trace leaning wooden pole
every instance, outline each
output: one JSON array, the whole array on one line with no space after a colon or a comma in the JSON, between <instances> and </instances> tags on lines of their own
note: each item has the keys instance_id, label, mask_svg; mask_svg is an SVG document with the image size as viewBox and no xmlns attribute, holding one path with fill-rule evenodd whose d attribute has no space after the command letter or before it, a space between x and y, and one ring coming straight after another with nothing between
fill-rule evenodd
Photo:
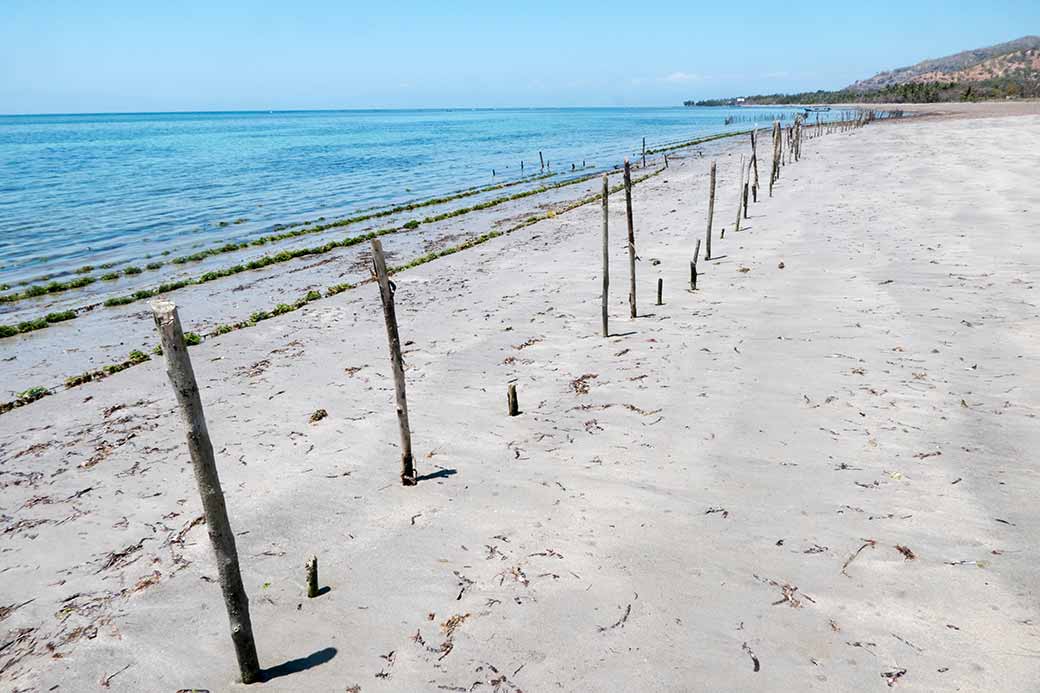
<instances>
[{"instance_id":1,"label":"leaning wooden pole","mask_svg":"<svg viewBox=\"0 0 1040 693\"><path fill-rule=\"evenodd\" d=\"M172 302L160 300L152 304L155 323L159 332L169 380L175 392L182 421L186 429L188 447L210 540L216 559L219 579L230 624L232 638L242 682L247 684L259 681L261 674L252 629L247 596L243 585L234 535L231 528L197 384L183 335L176 306Z\"/></svg>"},{"instance_id":2,"label":"leaning wooden pole","mask_svg":"<svg viewBox=\"0 0 1040 693\"><path fill-rule=\"evenodd\" d=\"M602 330L604 338L609 336L608 297L609 293L609 242L608 219L608 207L609 189L608 176L605 172L602 177L602 268L603 279L601 303L602 311Z\"/></svg>"},{"instance_id":3,"label":"leaning wooden pole","mask_svg":"<svg viewBox=\"0 0 1040 693\"><path fill-rule=\"evenodd\" d=\"M372 239L373 260L374 270L379 286L388 337L389 347L395 385L396 405L401 442L401 483L407 487L417 484L416 474L414 469L408 416L404 370L394 303L395 285L389 280L380 239Z\"/></svg>"},{"instance_id":4,"label":"leaning wooden pole","mask_svg":"<svg viewBox=\"0 0 1040 693\"><path fill-rule=\"evenodd\" d=\"M636 291L636 259L634 225L632 205L632 187L629 161L626 157L624 164L624 183L626 198L626 206L630 279L630 287L629 298L631 319L637 318Z\"/></svg>"},{"instance_id":5,"label":"leaning wooden pole","mask_svg":"<svg viewBox=\"0 0 1040 693\"><path fill-rule=\"evenodd\" d=\"M713 219L716 183L716 162L712 161L710 167L709 199L707 225L705 244L705 259L710 261L712 257L711 250L712 228Z\"/></svg>"}]
</instances>

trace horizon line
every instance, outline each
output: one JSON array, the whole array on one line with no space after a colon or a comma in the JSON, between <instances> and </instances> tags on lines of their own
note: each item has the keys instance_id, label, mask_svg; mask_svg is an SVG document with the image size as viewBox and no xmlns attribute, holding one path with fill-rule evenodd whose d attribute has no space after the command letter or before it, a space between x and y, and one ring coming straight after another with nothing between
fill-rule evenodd
<instances>
[{"instance_id":1,"label":"horizon line","mask_svg":"<svg viewBox=\"0 0 1040 693\"><path fill-rule=\"evenodd\" d=\"M260 108L140 111L97 111L67 112L59 111L30 113L0 112L0 117L82 116L143 115L241 114L266 113L307 113L425 111L497 111L524 110L570 110L593 109L656 109L671 108L680 109L691 108L683 103L668 105L606 105L584 106L473 106L415 107L364 107L342 108L286 108L274 109ZM747 108L773 107L772 105L759 105L749 104L735 107ZM797 108L799 106L778 104L775 107ZM699 106L703 108L720 108L724 106Z\"/></svg>"}]
</instances>

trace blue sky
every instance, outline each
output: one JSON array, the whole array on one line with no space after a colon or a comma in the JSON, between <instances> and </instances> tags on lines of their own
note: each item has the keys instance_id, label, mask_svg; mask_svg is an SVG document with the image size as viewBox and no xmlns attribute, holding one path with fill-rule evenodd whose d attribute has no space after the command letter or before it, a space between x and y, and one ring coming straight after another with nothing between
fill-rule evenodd
<instances>
[{"instance_id":1,"label":"blue sky","mask_svg":"<svg viewBox=\"0 0 1040 693\"><path fill-rule=\"evenodd\" d=\"M572 0L553 2L359 2L355 0L301 0L278 2L259 0L0 0L0 113L323 108L677 105L684 99L840 87L877 71L1040 32L1040 1L974 2L785 2L750 0L723 2L660 1L652 3Z\"/></svg>"}]
</instances>

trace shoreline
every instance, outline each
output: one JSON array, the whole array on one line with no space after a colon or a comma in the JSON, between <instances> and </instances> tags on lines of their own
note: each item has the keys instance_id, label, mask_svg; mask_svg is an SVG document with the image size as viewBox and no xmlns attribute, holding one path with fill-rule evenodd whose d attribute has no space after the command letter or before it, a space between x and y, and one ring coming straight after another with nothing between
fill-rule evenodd
<instances>
[{"instance_id":1,"label":"shoreline","mask_svg":"<svg viewBox=\"0 0 1040 693\"><path fill-rule=\"evenodd\" d=\"M396 411L378 292L371 285L201 345L191 351L238 546L262 667L308 661L247 690L426 690L498 686L502 690L714 690L864 690L890 682L905 690L1028 690L1038 675L1031 645L1040 635L1034 585L1039 522L1029 503L1040 487L1029 452L1040 443L1040 364L1031 346L1040 326L1034 295L1040 248L1026 215L1040 203L1019 148L1040 142L1040 115L995 120L984 130L958 120L908 120L805 141L802 161L786 165L772 198L763 192L740 233L732 230L739 150L721 149L715 228L728 227L694 292L687 290L691 246L705 231L708 157L671 157L668 172L634 188L639 318L627 319L624 196L609 200L612 337L599 336L601 209L590 204L397 276L396 298L420 484L399 486ZM215 570L172 393L160 363L147 362L128 374L55 396L46 410L20 409L0 417L0 499L6 560L0 586L11 605L3 679L21 687L91 688L104 679L116 691L200 689L239 691ZM322 597L304 598L304 562L319 558ZM516 384L521 415L505 415L506 384ZM664 304L654 302L657 279L663 279Z\"/></svg>"},{"instance_id":2,"label":"shoreline","mask_svg":"<svg viewBox=\"0 0 1040 693\"><path fill-rule=\"evenodd\" d=\"M17 358L0 363L0 372L9 390L1 413L34 402L65 387L101 379L144 361L126 358L129 352L151 353L153 344L143 337L152 333L151 319L136 305L154 296L167 295L175 299L195 287L208 288L235 299L221 312L209 299L200 303L202 310L184 314L187 330L211 337L260 322L277 309L284 313L310 302L303 299L314 294L333 295L365 281L363 257L367 251L366 239L376 234L385 238L404 232L404 249L388 248L388 257L418 258L464 246L472 239L494 237L559 212L568 211L576 200L585 205L598 199L598 173L523 191L514 196L492 199L489 207L450 209L412 228L405 225L382 229L371 226L355 230L355 241L326 246L318 253L289 254L276 263L265 263L242 274L221 275L219 271L202 283L186 283L181 279L170 285L177 291L142 291L130 300L106 304L75 305L75 295L56 294L46 309L54 311L75 310L80 320L54 320L46 330L29 330L0 340L0 357L6 352L16 356L32 349L33 362L19 367ZM287 281L262 297L249 298L255 291L243 295L242 288L271 281L281 273L294 273L309 266L321 269L305 272L304 282ZM715 152L721 143L746 135L747 131L711 135L681 143L681 148L702 147ZM328 260L355 247L360 258L344 258L350 270L329 270ZM418 248L413 241L431 229L436 238L445 239ZM103 346L107 330L116 330L125 337L116 345ZM651 170L662 171L663 157L654 155ZM499 216L484 210L499 207L505 212ZM409 217L410 210L395 216L400 222ZM616 176L620 170L616 167L601 171ZM68 344L68 334L75 334L75 344ZM239 282L239 286L226 286L227 281ZM24 311L19 318L33 320ZM129 337L137 332L143 336L133 340ZM340 227L330 222L331 232ZM133 333L125 328L136 323ZM70 355L65 347L75 347ZM559 194L572 189L572 195Z\"/></svg>"}]
</instances>

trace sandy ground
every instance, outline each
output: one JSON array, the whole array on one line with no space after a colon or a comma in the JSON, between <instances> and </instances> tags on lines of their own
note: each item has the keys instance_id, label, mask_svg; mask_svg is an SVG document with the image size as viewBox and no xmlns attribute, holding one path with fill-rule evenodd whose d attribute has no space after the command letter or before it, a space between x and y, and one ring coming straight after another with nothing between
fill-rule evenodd
<instances>
[{"instance_id":1,"label":"sandy ground","mask_svg":"<svg viewBox=\"0 0 1040 693\"><path fill-rule=\"evenodd\" d=\"M1040 384L1036 160L1022 153L1040 150L1040 116L882 123L805 142L803 161L786 167L774 197L755 204L745 230L734 234L737 152L721 158L716 228L728 228L694 293L686 290L689 259L706 217L706 160L687 158L635 190L640 318L627 317L623 197L611 197L613 337L599 337L599 208L590 205L395 277L420 485L397 485L397 438L384 328L375 286L336 297L192 349L242 561L261 661L270 679L248 691L881 691L1034 691L1040 676L1037 515ZM0 689L18 691L238 691L227 622L174 400L159 361L0 416ZM303 597L304 562L317 554L325 595ZM522 416L504 415L508 382L517 382ZM664 306L653 305L657 277L664 279ZM318 407L329 417L308 423Z\"/></svg>"}]
</instances>

